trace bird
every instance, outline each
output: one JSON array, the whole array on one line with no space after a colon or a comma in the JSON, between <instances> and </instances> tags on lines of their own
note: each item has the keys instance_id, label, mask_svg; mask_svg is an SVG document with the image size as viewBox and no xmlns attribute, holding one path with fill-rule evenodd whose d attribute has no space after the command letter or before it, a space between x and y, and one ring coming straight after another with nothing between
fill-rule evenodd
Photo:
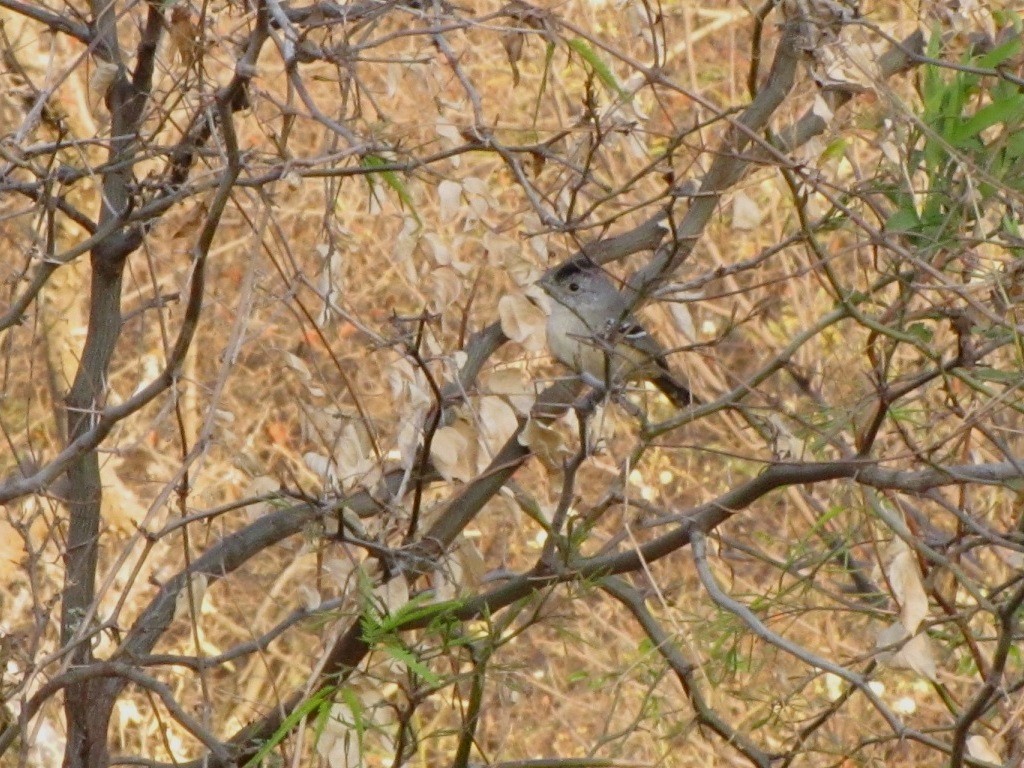
<instances>
[{"instance_id":1,"label":"bird","mask_svg":"<svg viewBox=\"0 0 1024 768\"><path fill-rule=\"evenodd\" d=\"M630 313L630 302L600 266L585 257L576 257L563 265L548 271L537 284L553 299L547 323L547 344L554 358L580 374L608 386L633 381L645 380L651 382L679 409L698 402L689 389L668 366L664 348Z\"/></svg>"}]
</instances>

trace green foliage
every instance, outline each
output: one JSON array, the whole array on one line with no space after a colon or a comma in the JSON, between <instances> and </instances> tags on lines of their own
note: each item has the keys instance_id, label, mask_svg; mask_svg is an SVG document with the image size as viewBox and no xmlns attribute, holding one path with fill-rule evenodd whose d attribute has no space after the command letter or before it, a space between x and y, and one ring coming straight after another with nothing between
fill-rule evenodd
<instances>
[{"instance_id":1,"label":"green foliage","mask_svg":"<svg viewBox=\"0 0 1024 768\"><path fill-rule=\"evenodd\" d=\"M402 178L393 170L385 169L375 173L368 173L366 177L371 189L371 194L375 194L375 182L378 175L383 179L386 184L396 193L404 208L410 211L417 223L422 223L409 190ZM370 169L383 168L389 164L388 160L377 155L369 154L363 157L361 163L364 168Z\"/></svg>"},{"instance_id":2,"label":"green foliage","mask_svg":"<svg viewBox=\"0 0 1024 768\"><path fill-rule=\"evenodd\" d=\"M298 724L302 720L316 711L318 723L330 710L334 694L337 689L333 686L325 686L301 703L288 715L270 738L264 743L256 754L245 764L245 768L250 768L259 764Z\"/></svg>"},{"instance_id":3,"label":"green foliage","mask_svg":"<svg viewBox=\"0 0 1024 768\"><path fill-rule=\"evenodd\" d=\"M566 41L569 48L577 54L588 64L595 74L607 88L623 98L628 98L629 94L621 86L608 64L602 59L588 42L580 38L576 38Z\"/></svg>"},{"instance_id":4,"label":"green foliage","mask_svg":"<svg viewBox=\"0 0 1024 768\"><path fill-rule=\"evenodd\" d=\"M931 63L923 68L920 84L921 108L916 126L909 138L905 164L889 196L897 207L887 220L887 230L903 233L924 255L958 247L965 233L980 227L986 238L1010 239L1015 231L1011 216L991 217L991 211L1005 209L1004 193L1024 191L1024 92L1017 84L999 76L1000 68L1021 51L1022 43L1015 35L1009 41L983 53L966 53L956 67ZM927 54L937 61L941 55L941 36L937 30L932 36Z\"/></svg>"}]
</instances>

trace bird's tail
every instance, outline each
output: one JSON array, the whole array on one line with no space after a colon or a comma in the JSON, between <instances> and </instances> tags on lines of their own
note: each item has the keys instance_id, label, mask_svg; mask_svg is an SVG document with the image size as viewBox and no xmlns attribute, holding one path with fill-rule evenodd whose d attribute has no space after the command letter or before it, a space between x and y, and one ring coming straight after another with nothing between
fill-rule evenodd
<instances>
[{"instance_id":1,"label":"bird's tail","mask_svg":"<svg viewBox=\"0 0 1024 768\"><path fill-rule=\"evenodd\" d=\"M691 405L699 404L700 402L691 392L688 387L679 382L672 374L667 371L650 380L677 408L684 408Z\"/></svg>"}]
</instances>

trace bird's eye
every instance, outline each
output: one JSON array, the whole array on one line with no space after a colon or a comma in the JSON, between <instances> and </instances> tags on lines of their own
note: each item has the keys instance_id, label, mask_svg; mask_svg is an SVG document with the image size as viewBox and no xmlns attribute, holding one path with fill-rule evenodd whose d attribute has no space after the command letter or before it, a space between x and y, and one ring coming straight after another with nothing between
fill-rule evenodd
<instances>
[{"instance_id":1,"label":"bird's eye","mask_svg":"<svg viewBox=\"0 0 1024 768\"><path fill-rule=\"evenodd\" d=\"M569 290L572 292L577 292L580 288L580 287L579 283L575 282L570 282L568 286Z\"/></svg>"}]
</instances>

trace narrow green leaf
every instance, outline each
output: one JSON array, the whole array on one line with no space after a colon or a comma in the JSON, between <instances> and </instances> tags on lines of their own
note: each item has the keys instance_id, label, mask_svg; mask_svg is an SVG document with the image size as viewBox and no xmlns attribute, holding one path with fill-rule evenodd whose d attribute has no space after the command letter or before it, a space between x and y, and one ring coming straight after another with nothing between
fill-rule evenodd
<instances>
[{"instance_id":1,"label":"narrow green leaf","mask_svg":"<svg viewBox=\"0 0 1024 768\"><path fill-rule=\"evenodd\" d=\"M891 215L887 221L885 227L886 231L903 232L912 232L919 231L921 226L921 222L916 212L911 208L907 207L903 207Z\"/></svg>"},{"instance_id":2,"label":"narrow green leaf","mask_svg":"<svg viewBox=\"0 0 1024 768\"><path fill-rule=\"evenodd\" d=\"M341 691L340 696L343 702L349 709L353 716L353 725L356 731L357 741L361 752L364 739L365 731L365 721L363 713L364 708L361 701L356 693L351 689L346 687Z\"/></svg>"},{"instance_id":3,"label":"narrow green leaf","mask_svg":"<svg viewBox=\"0 0 1024 768\"><path fill-rule=\"evenodd\" d=\"M950 141L955 145L959 145L971 138L977 136L985 130L995 125L1002 123L1009 126L1020 122L1024 115L1024 98L1014 98L988 104L980 109L973 115L954 126L950 132Z\"/></svg>"},{"instance_id":4,"label":"narrow green leaf","mask_svg":"<svg viewBox=\"0 0 1024 768\"><path fill-rule=\"evenodd\" d=\"M403 180L394 170L387 169L367 175L371 180L378 175L382 177L387 185L395 191L404 207L410 211L418 223L421 223L411 195ZM388 160L379 156L370 154L362 158L362 167L369 169L380 168L389 164Z\"/></svg>"},{"instance_id":5,"label":"narrow green leaf","mask_svg":"<svg viewBox=\"0 0 1024 768\"><path fill-rule=\"evenodd\" d=\"M297 706L284 720L272 736L265 741L257 753L245 764L244 768L250 768L259 764L268 753L304 718L330 700L336 688L332 686L327 686L317 691L308 699Z\"/></svg>"},{"instance_id":6,"label":"narrow green leaf","mask_svg":"<svg viewBox=\"0 0 1024 768\"><path fill-rule=\"evenodd\" d=\"M380 649L395 659L403 663L431 686L438 686L441 682L441 678L420 661L415 655L396 645L390 644L383 644Z\"/></svg>"},{"instance_id":7,"label":"narrow green leaf","mask_svg":"<svg viewBox=\"0 0 1024 768\"><path fill-rule=\"evenodd\" d=\"M628 94L621 86L608 65L594 50L587 41L581 38L574 38L567 41L569 47L588 63L598 77L609 89L615 91L620 97L628 98Z\"/></svg>"},{"instance_id":8,"label":"narrow green leaf","mask_svg":"<svg viewBox=\"0 0 1024 768\"><path fill-rule=\"evenodd\" d=\"M976 58L975 63L977 66L987 68L995 68L1017 54L1021 47L1021 39L1017 36L1013 36L1006 42L994 48L983 55Z\"/></svg>"}]
</instances>

